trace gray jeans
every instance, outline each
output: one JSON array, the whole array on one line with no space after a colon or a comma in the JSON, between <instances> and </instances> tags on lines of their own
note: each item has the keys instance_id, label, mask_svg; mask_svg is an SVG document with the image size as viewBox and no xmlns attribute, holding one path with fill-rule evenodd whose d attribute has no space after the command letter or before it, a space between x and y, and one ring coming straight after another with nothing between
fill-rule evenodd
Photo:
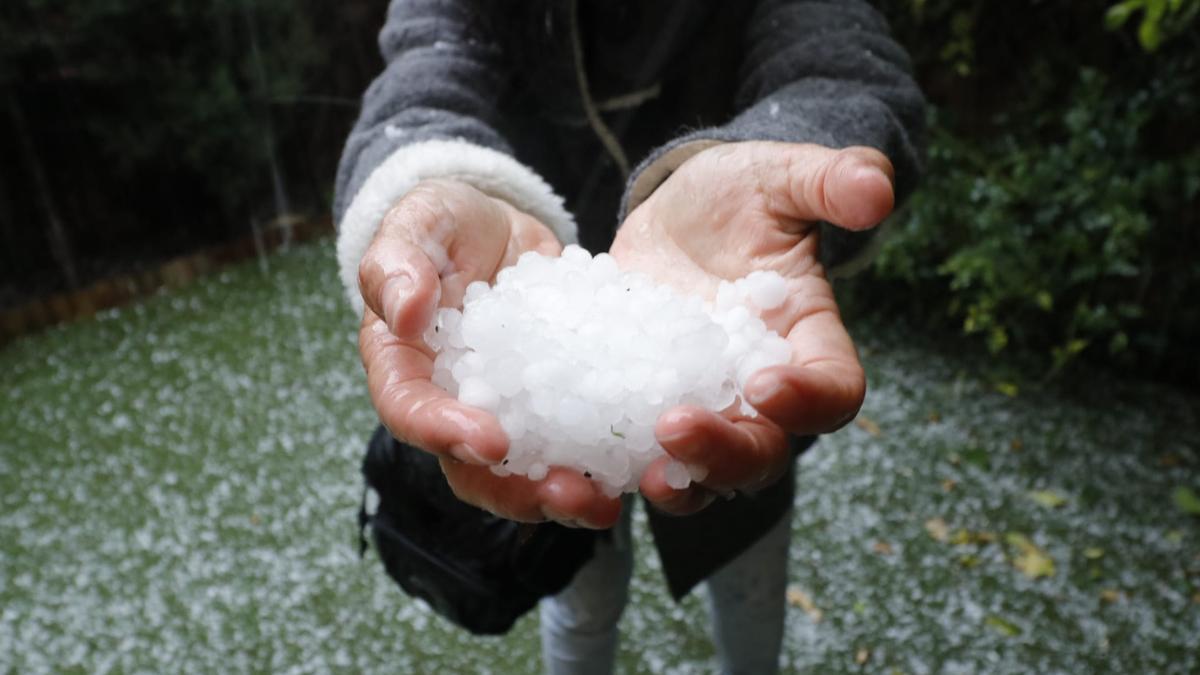
<instances>
[{"instance_id":1,"label":"gray jeans","mask_svg":"<svg viewBox=\"0 0 1200 675\"><path fill-rule=\"evenodd\" d=\"M628 599L628 589L633 567L633 547L630 514L635 501L626 498L621 519L614 529L611 541L598 541L594 558L582 568L569 586L557 595L543 600L540 607L543 664L548 675L609 675L613 672L618 638L618 622ZM758 542L706 580L713 637L723 673L765 675L778 672L786 605L787 564L792 514L790 510Z\"/></svg>"}]
</instances>

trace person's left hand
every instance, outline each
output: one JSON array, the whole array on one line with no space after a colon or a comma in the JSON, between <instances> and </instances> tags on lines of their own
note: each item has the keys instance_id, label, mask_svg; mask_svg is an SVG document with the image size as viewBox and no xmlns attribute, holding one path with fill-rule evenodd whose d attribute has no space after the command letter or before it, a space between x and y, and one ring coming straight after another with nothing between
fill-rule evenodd
<instances>
[{"instance_id":1,"label":"person's left hand","mask_svg":"<svg viewBox=\"0 0 1200 675\"><path fill-rule=\"evenodd\" d=\"M826 221L851 230L869 229L879 223L893 208L893 169L886 157L874 149L859 147L836 150L814 145L750 142L714 146L691 157L630 214L618 232L610 252L624 270L641 272L683 291L712 299L721 280L734 280L757 270L773 270L785 278L789 292L785 305L762 316L766 324L790 341L793 353L790 364L763 369L750 378L743 393L760 414L750 418L730 409L721 414L685 405L668 410L656 421L656 438L672 458L707 470L707 477L682 491L667 485L663 472L670 458L662 458L650 466L639 483L642 494L663 511L684 514L702 509L718 494L763 489L783 476L791 459L786 433L809 435L833 431L853 419L865 398L865 376L852 342L843 325L827 275L818 259L818 221Z\"/></svg>"}]
</instances>

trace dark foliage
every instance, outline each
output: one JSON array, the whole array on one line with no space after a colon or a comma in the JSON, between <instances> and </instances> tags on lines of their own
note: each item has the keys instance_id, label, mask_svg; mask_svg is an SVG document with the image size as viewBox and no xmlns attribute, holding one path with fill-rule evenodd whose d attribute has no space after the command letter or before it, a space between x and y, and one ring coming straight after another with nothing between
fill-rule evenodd
<instances>
[{"instance_id":1,"label":"dark foliage","mask_svg":"<svg viewBox=\"0 0 1200 675\"><path fill-rule=\"evenodd\" d=\"M871 274L849 288L851 297L880 299L894 312L980 336L992 352L1015 348L1040 360L1039 372L1053 374L1076 362L1103 362L1146 375L1188 382L1200 381L1200 363L1191 351L1200 340L1200 267L1193 253L1200 242L1200 40L1183 29L1194 24L1196 2L1165 2L1157 15L1136 0L1110 8L1106 2L1059 3L903 2L888 7L895 29L909 47L932 105L930 146L925 184L900 214Z\"/></svg>"}]
</instances>

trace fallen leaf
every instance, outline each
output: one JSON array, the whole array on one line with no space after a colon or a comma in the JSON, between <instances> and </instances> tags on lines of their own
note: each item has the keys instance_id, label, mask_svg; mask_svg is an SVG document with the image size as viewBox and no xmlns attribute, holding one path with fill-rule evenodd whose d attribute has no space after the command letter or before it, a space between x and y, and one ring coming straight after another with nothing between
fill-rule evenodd
<instances>
[{"instance_id":1,"label":"fallen leaf","mask_svg":"<svg viewBox=\"0 0 1200 675\"><path fill-rule=\"evenodd\" d=\"M1192 599L1195 604L1200 604L1200 592L1196 592L1198 593L1193 594Z\"/></svg>"},{"instance_id":2,"label":"fallen leaf","mask_svg":"<svg viewBox=\"0 0 1200 675\"><path fill-rule=\"evenodd\" d=\"M1067 498L1058 492L1053 490L1037 490L1029 492L1029 497L1034 501L1040 505L1047 508L1057 508L1067 504Z\"/></svg>"},{"instance_id":3,"label":"fallen leaf","mask_svg":"<svg viewBox=\"0 0 1200 675\"><path fill-rule=\"evenodd\" d=\"M946 478L941 481L941 485L942 489L946 492L950 492L954 490L958 483L954 479Z\"/></svg>"},{"instance_id":4,"label":"fallen leaf","mask_svg":"<svg viewBox=\"0 0 1200 675\"><path fill-rule=\"evenodd\" d=\"M1018 554L1013 560L1013 566L1031 579L1055 576L1055 565L1053 559L1033 543L1026 535L1019 533L1010 533L1006 535L1006 543L1018 550Z\"/></svg>"},{"instance_id":5,"label":"fallen leaf","mask_svg":"<svg viewBox=\"0 0 1200 675\"><path fill-rule=\"evenodd\" d=\"M857 600L853 605L852 609L856 614L861 615L866 614L867 606L865 602L861 600Z\"/></svg>"},{"instance_id":6,"label":"fallen leaf","mask_svg":"<svg viewBox=\"0 0 1200 675\"><path fill-rule=\"evenodd\" d=\"M1181 543L1183 539L1183 531L1177 529L1173 529L1166 533L1166 538L1170 543L1177 544Z\"/></svg>"},{"instance_id":7,"label":"fallen leaf","mask_svg":"<svg viewBox=\"0 0 1200 675\"><path fill-rule=\"evenodd\" d=\"M1021 629L1013 623L1003 618L996 615L989 615L985 620L986 624L1000 633L1009 637L1015 636L1021 634Z\"/></svg>"},{"instance_id":8,"label":"fallen leaf","mask_svg":"<svg viewBox=\"0 0 1200 675\"><path fill-rule=\"evenodd\" d=\"M937 517L926 521L924 525L926 531L933 539L939 542L945 542L948 537L948 527L944 519Z\"/></svg>"},{"instance_id":9,"label":"fallen leaf","mask_svg":"<svg viewBox=\"0 0 1200 675\"><path fill-rule=\"evenodd\" d=\"M967 555L959 556L958 563L963 567L969 569L976 567L980 564L980 560L976 555Z\"/></svg>"},{"instance_id":10,"label":"fallen leaf","mask_svg":"<svg viewBox=\"0 0 1200 675\"><path fill-rule=\"evenodd\" d=\"M961 528L953 534L950 540L951 544L958 546L971 544L982 545L993 543L995 540L995 536L992 532L984 531L972 532Z\"/></svg>"},{"instance_id":11,"label":"fallen leaf","mask_svg":"<svg viewBox=\"0 0 1200 675\"><path fill-rule=\"evenodd\" d=\"M1015 383L1007 382L997 382L995 385L995 390L1011 398L1016 397L1019 392L1019 387Z\"/></svg>"},{"instance_id":12,"label":"fallen leaf","mask_svg":"<svg viewBox=\"0 0 1200 675\"><path fill-rule=\"evenodd\" d=\"M1090 560L1096 560L1104 556L1104 549L1097 547L1089 547L1084 549L1084 557Z\"/></svg>"},{"instance_id":13,"label":"fallen leaf","mask_svg":"<svg viewBox=\"0 0 1200 675\"><path fill-rule=\"evenodd\" d=\"M880 435L881 433L880 427L872 420L868 417L862 414L855 418L855 425L867 432L871 436L876 437Z\"/></svg>"},{"instance_id":14,"label":"fallen leaf","mask_svg":"<svg viewBox=\"0 0 1200 675\"><path fill-rule=\"evenodd\" d=\"M1178 508L1186 513L1193 515L1200 515L1200 496L1198 496L1189 487L1181 486L1175 489L1172 494L1172 498L1175 504Z\"/></svg>"},{"instance_id":15,"label":"fallen leaf","mask_svg":"<svg viewBox=\"0 0 1200 675\"><path fill-rule=\"evenodd\" d=\"M855 663L860 666L865 665L869 661L870 657L870 651L865 648L861 648L857 650L855 657Z\"/></svg>"},{"instance_id":16,"label":"fallen leaf","mask_svg":"<svg viewBox=\"0 0 1200 675\"><path fill-rule=\"evenodd\" d=\"M941 416L939 412L935 411L931 411L927 418L930 423L939 423L941 420Z\"/></svg>"},{"instance_id":17,"label":"fallen leaf","mask_svg":"<svg viewBox=\"0 0 1200 675\"><path fill-rule=\"evenodd\" d=\"M883 555L891 555L894 551L894 550L891 544L885 541L880 540L873 543L873 551L878 554Z\"/></svg>"},{"instance_id":18,"label":"fallen leaf","mask_svg":"<svg viewBox=\"0 0 1200 675\"><path fill-rule=\"evenodd\" d=\"M802 590L796 587L788 587L786 594L787 600L790 605L801 608L809 617L815 623L819 623L823 618L823 614L822 610L815 606L810 596Z\"/></svg>"},{"instance_id":19,"label":"fallen leaf","mask_svg":"<svg viewBox=\"0 0 1200 675\"><path fill-rule=\"evenodd\" d=\"M1010 441L1010 449L1014 452L1020 452L1023 448L1023 440L1019 438L1015 438Z\"/></svg>"},{"instance_id":20,"label":"fallen leaf","mask_svg":"<svg viewBox=\"0 0 1200 675\"><path fill-rule=\"evenodd\" d=\"M1106 603L1114 603L1120 600L1123 595L1118 589L1105 589L1101 591L1100 596L1101 600Z\"/></svg>"},{"instance_id":21,"label":"fallen leaf","mask_svg":"<svg viewBox=\"0 0 1200 675\"><path fill-rule=\"evenodd\" d=\"M260 524L261 520L258 514L251 514L250 519L251 524L256 526Z\"/></svg>"}]
</instances>

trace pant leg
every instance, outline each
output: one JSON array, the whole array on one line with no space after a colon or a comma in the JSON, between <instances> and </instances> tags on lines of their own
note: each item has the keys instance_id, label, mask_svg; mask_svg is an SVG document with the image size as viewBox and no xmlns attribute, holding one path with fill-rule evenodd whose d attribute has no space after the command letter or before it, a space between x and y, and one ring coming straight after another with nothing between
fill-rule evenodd
<instances>
[{"instance_id":1,"label":"pant leg","mask_svg":"<svg viewBox=\"0 0 1200 675\"><path fill-rule=\"evenodd\" d=\"M540 625L543 665L547 675L609 675L613 673L618 639L618 623L628 598L628 589L633 567L633 553L630 512L636 502L626 497L623 501L621 518L613 529L611 540L597 540L594 558L582 567L570 584L557 595L543 599L540 604Z\"/></svg>"},{"instance_id":2,"label":"pant leg","mask_svg":"<svg viewBox=\"0 0 1200 675\"><path fill-rule=\"evenodd\" d=\"M787 565L793 511L789 509L775 526L743 553L707 579L710 614L716 648L725 675L769 675L778 672L778 664L782 643L786 605Z\"/></svg>"}]
</instances>

